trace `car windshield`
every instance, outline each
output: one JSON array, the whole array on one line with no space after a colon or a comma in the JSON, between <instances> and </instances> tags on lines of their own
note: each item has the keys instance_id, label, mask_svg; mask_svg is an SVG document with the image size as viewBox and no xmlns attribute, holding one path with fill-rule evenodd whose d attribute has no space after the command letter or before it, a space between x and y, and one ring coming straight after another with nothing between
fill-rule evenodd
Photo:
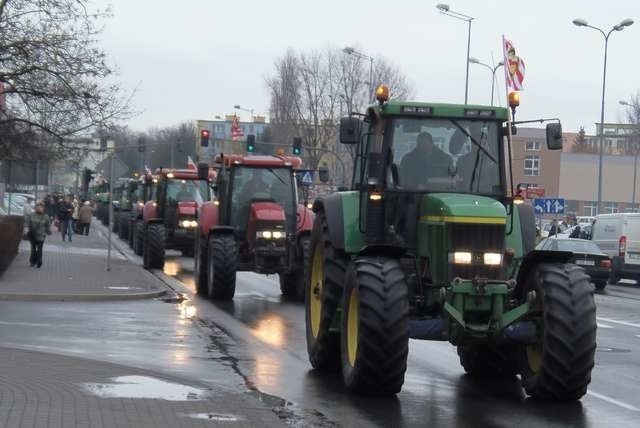
<instances>
[{"instance_id":1,"label":"car windshield","mask_svg":"<svg viewBox=\"0 0 640 428\"><path fill-rule=\"evenodd\" d=\"M389 179L394 188L412 191L447 191L496 195L504 193L499 163L500 153L500 144L498 134L498 123L493 121L409 118L398 118L393 121L392 136L392 165L397 174L392 173Z\"/></svg>"},{"instance_id":2,"label":"car windshield","mask_svg":"<svg viewBox=\"0 0 640 428\"><path fill-rule=\"evenodd\" d=\"M178 202L194 201L200 204L209 199L209 191L207 180L196 180L174 179L170 179L167 184L167 198L169 201Z\"/></svg>"},{"instance_id":3,"label":"car windshield","mask_svg":"<svg viewBox=\"0 0 640 428\"><path fill-rule=\"evenodd\" d=\"M566 251L578 253L589 254L600 254L601 252L598 246L594 243L590 241L570 239L571 240L559 240L551 239L551 250L562 251Z\"/></svg>"}]
</instances>

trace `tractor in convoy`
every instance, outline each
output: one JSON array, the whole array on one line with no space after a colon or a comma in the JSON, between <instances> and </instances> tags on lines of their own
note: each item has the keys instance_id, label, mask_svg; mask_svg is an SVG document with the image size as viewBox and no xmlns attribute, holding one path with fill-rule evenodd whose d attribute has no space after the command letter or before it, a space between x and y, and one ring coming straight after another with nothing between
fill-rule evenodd
<instances>
[{"instance_id":1,"label":"tractor in convoy","mask_svg":"<svg viewBox=\"0 0 640 428\"><path fill-rule=\"evenodd\" d=\"M197 292L214 300L230 300L235 296L236 271L251 271L266 274L278 273L282 295L301 301L304 292L305 265L308 258L309 238L314 214L307 206L299 203L295 175L301 164L301 159L295 156L265 155L247 156L234 154L217 156L216 162L220 165L215 189L216 197L215 201L203 204L200 210L198 230L195 246L195 271Z\"/></svg>"},{"instance_id":2,"label":"tractor in convoy","mask_svg":"<svg viewBox=\"0 0 640 428\"><path fill-rule=\"evenodd\" d=\"M129 245L134 251L134 253L141 256L143 253L143 236L144 229L143 214L143 210L146 202L155 198L155 192L158 179L150 173L146 173L139 178L135 191L132 195L132 208L128 226L129 230L128 235L128 241Z\"/></svg>"},{"instance_id":3,"label":"tractor in convoy","mask_svg":"<svg viewBox=\"0 0 640 428\"><path fill-rule=\"evenodd\" d=\"M132 211L137 200L137 196L139 185L139 179L131 178L125 180L122 184L122 189L120 193L120 200L118 206L118 215L114 217L114 223L117 219L118 224L114 227L117 231L119 238L128 242L130 233L130 223L132 216Z\"/></svg>"},{"instance_id":4,"label":"tractor in convoy","mask_svg":"<svg viewBox=\"0 0 640 428\"><path fill-rule=\"evenodd\" d=\"M174 249L182 251L185 256L193 256L195 230L198 224L197 208L205 202L211 200L211 191L210 184L214 177L213 173L206 164L201 164L195 169L175 169L161 168L156 171L157 181L155 198L146 202L143 209L143 227L142 234L143 264L145 268L153 268L160 269L164 267L166 249Z\"/></svg>"},{"instance_id":5,"label":"tractor in convoy","mask_svg":"<svg viewBox=\"0 0 640 428\"><path fill-rule=\"evenodd\" d=\"M347 389L357 393L382 395L398 393L403 385L407 361L409 338L450 342L455 346L463 369L472 376L491 378L520 375L525 392L535 398L566 401L579 399L585 394L590 381L596 347L596 311L592 284L582 268L569 263L572 253L534 250L536 227L532 207L513 193L511 166L511 136L519 122L512 121L506 108L482 106L390 101L387 87L381 85L376 91L377 104L369 107L363 116L342 118L340 126L340 142L356 146L352 190L332 194L315 201L305 305L307 349L311 365L319 370L340 370ZM547 148L554 150L562 149L562 129L558 121L546 124ZM514 116L519 100L514 92L508 98Z\"/></svg>"}]
</instances>

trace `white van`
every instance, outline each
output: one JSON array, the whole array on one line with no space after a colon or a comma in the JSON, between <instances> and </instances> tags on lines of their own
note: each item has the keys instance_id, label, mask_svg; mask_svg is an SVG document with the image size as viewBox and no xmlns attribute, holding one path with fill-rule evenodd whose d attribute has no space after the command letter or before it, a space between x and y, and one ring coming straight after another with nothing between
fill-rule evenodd
<instances>
[{"instance_id":1,"label":"white van","mask_svg":"<svg viewBox=\"0 0 640 428\"><path fill-rule=\"evenodd\" d=\"M612 260L612 271L611 278L614 283L623 278L634 279L640 281L640 213L620 213L618 214L602 214L597 216L592 229L592 239L604 253L610 256Z\"/></svg>"}]
</instances>

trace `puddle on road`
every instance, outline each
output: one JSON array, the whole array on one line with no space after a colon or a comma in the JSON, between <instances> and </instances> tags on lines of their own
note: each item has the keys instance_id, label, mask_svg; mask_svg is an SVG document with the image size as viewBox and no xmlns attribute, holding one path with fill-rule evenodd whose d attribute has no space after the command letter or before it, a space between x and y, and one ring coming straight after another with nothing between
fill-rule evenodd
<instances>
[{"instance_id":1,"label":"puddle on road","mask_svg":"<svg viewBox=\"0 0 640 428\"><path fill-rule=\"evenodd\" d=\"M149 399L161 399L169 401L186 401L206 399L207 390L190 386L170 382L156 378L144 376L131 375L112 378L110 383L88 383L82 384L83 388L95 395L104 398L126 398Z\"/></svg>"},{"instance_id":2,"label":"puddle on road","mask_svg":"<svg viewBox=\"0 0 640 428\"><path fill-rule=\"evenodd\" d=\"M214 421L229 422L234 422L244 420L244 418L240 416L232 415L228 414L206 413L196 413L192 414L183 414L181 415L195 419L208 420Z\"/></svg>"}]
</instances>

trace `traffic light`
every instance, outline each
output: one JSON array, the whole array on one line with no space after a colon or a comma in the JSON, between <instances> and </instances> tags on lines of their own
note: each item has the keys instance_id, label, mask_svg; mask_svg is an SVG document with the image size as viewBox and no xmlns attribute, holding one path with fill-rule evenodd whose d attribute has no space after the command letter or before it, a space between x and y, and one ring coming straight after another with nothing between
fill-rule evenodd
<instances>
[{"instance_id":1,"label":"traffic light","mask_svg":"<svg viewBox=\"0 0 640 428\"><path fill-rule=\"evenodd\" d=\"M87 168L85 168L83 172L83 176L82 189L83 193L88 191L90 181L95 177L94 171L91 170Z\"/></svg>"},{"instance_id":2,"label":"traffic light","mask_svg":"<svg viewBox=\"0 0 640 428\"><path fill-rule=\"evenodd\" d=\"M246 142L247 144L247 152L249 152L250 153L255 151L255 135L251 134L249 134L248 133Z\"/></svg>"},{"instance_id":3,"label":"traffic light","mask_svg":"<svg viewBox=\"0 0 640 428\"><path fill-rule=\"evenodd\" d=\"M146 148L146 140L144 136L140 136L138 139L138 150L140 153L145 152Z\"/></svg>"},{"instance_id":4,"label":"traffic light","mask_svg":"<svg viewBox=\"0 0 640 428\"><path fill-rule=\"evenodd\" d=\"M294 137L293 142L293 154L296 155L300 155L302 150L302 141L301 137Z\"/></svg>"},{"instance_id":5,"label":"traffic light","mask_svg":"<svg viewBox=\"0 0 640 428\"><path fill-rule=\"evenodd\" d=\"M200 146L203 147L208 147L209 145L209 143L210 133L208 129L202 129L200 133Z\"/></svg>"},{"instance_id":6,"label":"traffic light","mask_svg":"<svg viewBox=\"0 0 640 428\"><path fill-rule=\"evenodd\" d=\"M319 173L319 179L322 183L326 183L328 182L330 178L329 174L329 170L326 164L324 165L319 167L318 171Z\"/></svg>"}]
</instances>

